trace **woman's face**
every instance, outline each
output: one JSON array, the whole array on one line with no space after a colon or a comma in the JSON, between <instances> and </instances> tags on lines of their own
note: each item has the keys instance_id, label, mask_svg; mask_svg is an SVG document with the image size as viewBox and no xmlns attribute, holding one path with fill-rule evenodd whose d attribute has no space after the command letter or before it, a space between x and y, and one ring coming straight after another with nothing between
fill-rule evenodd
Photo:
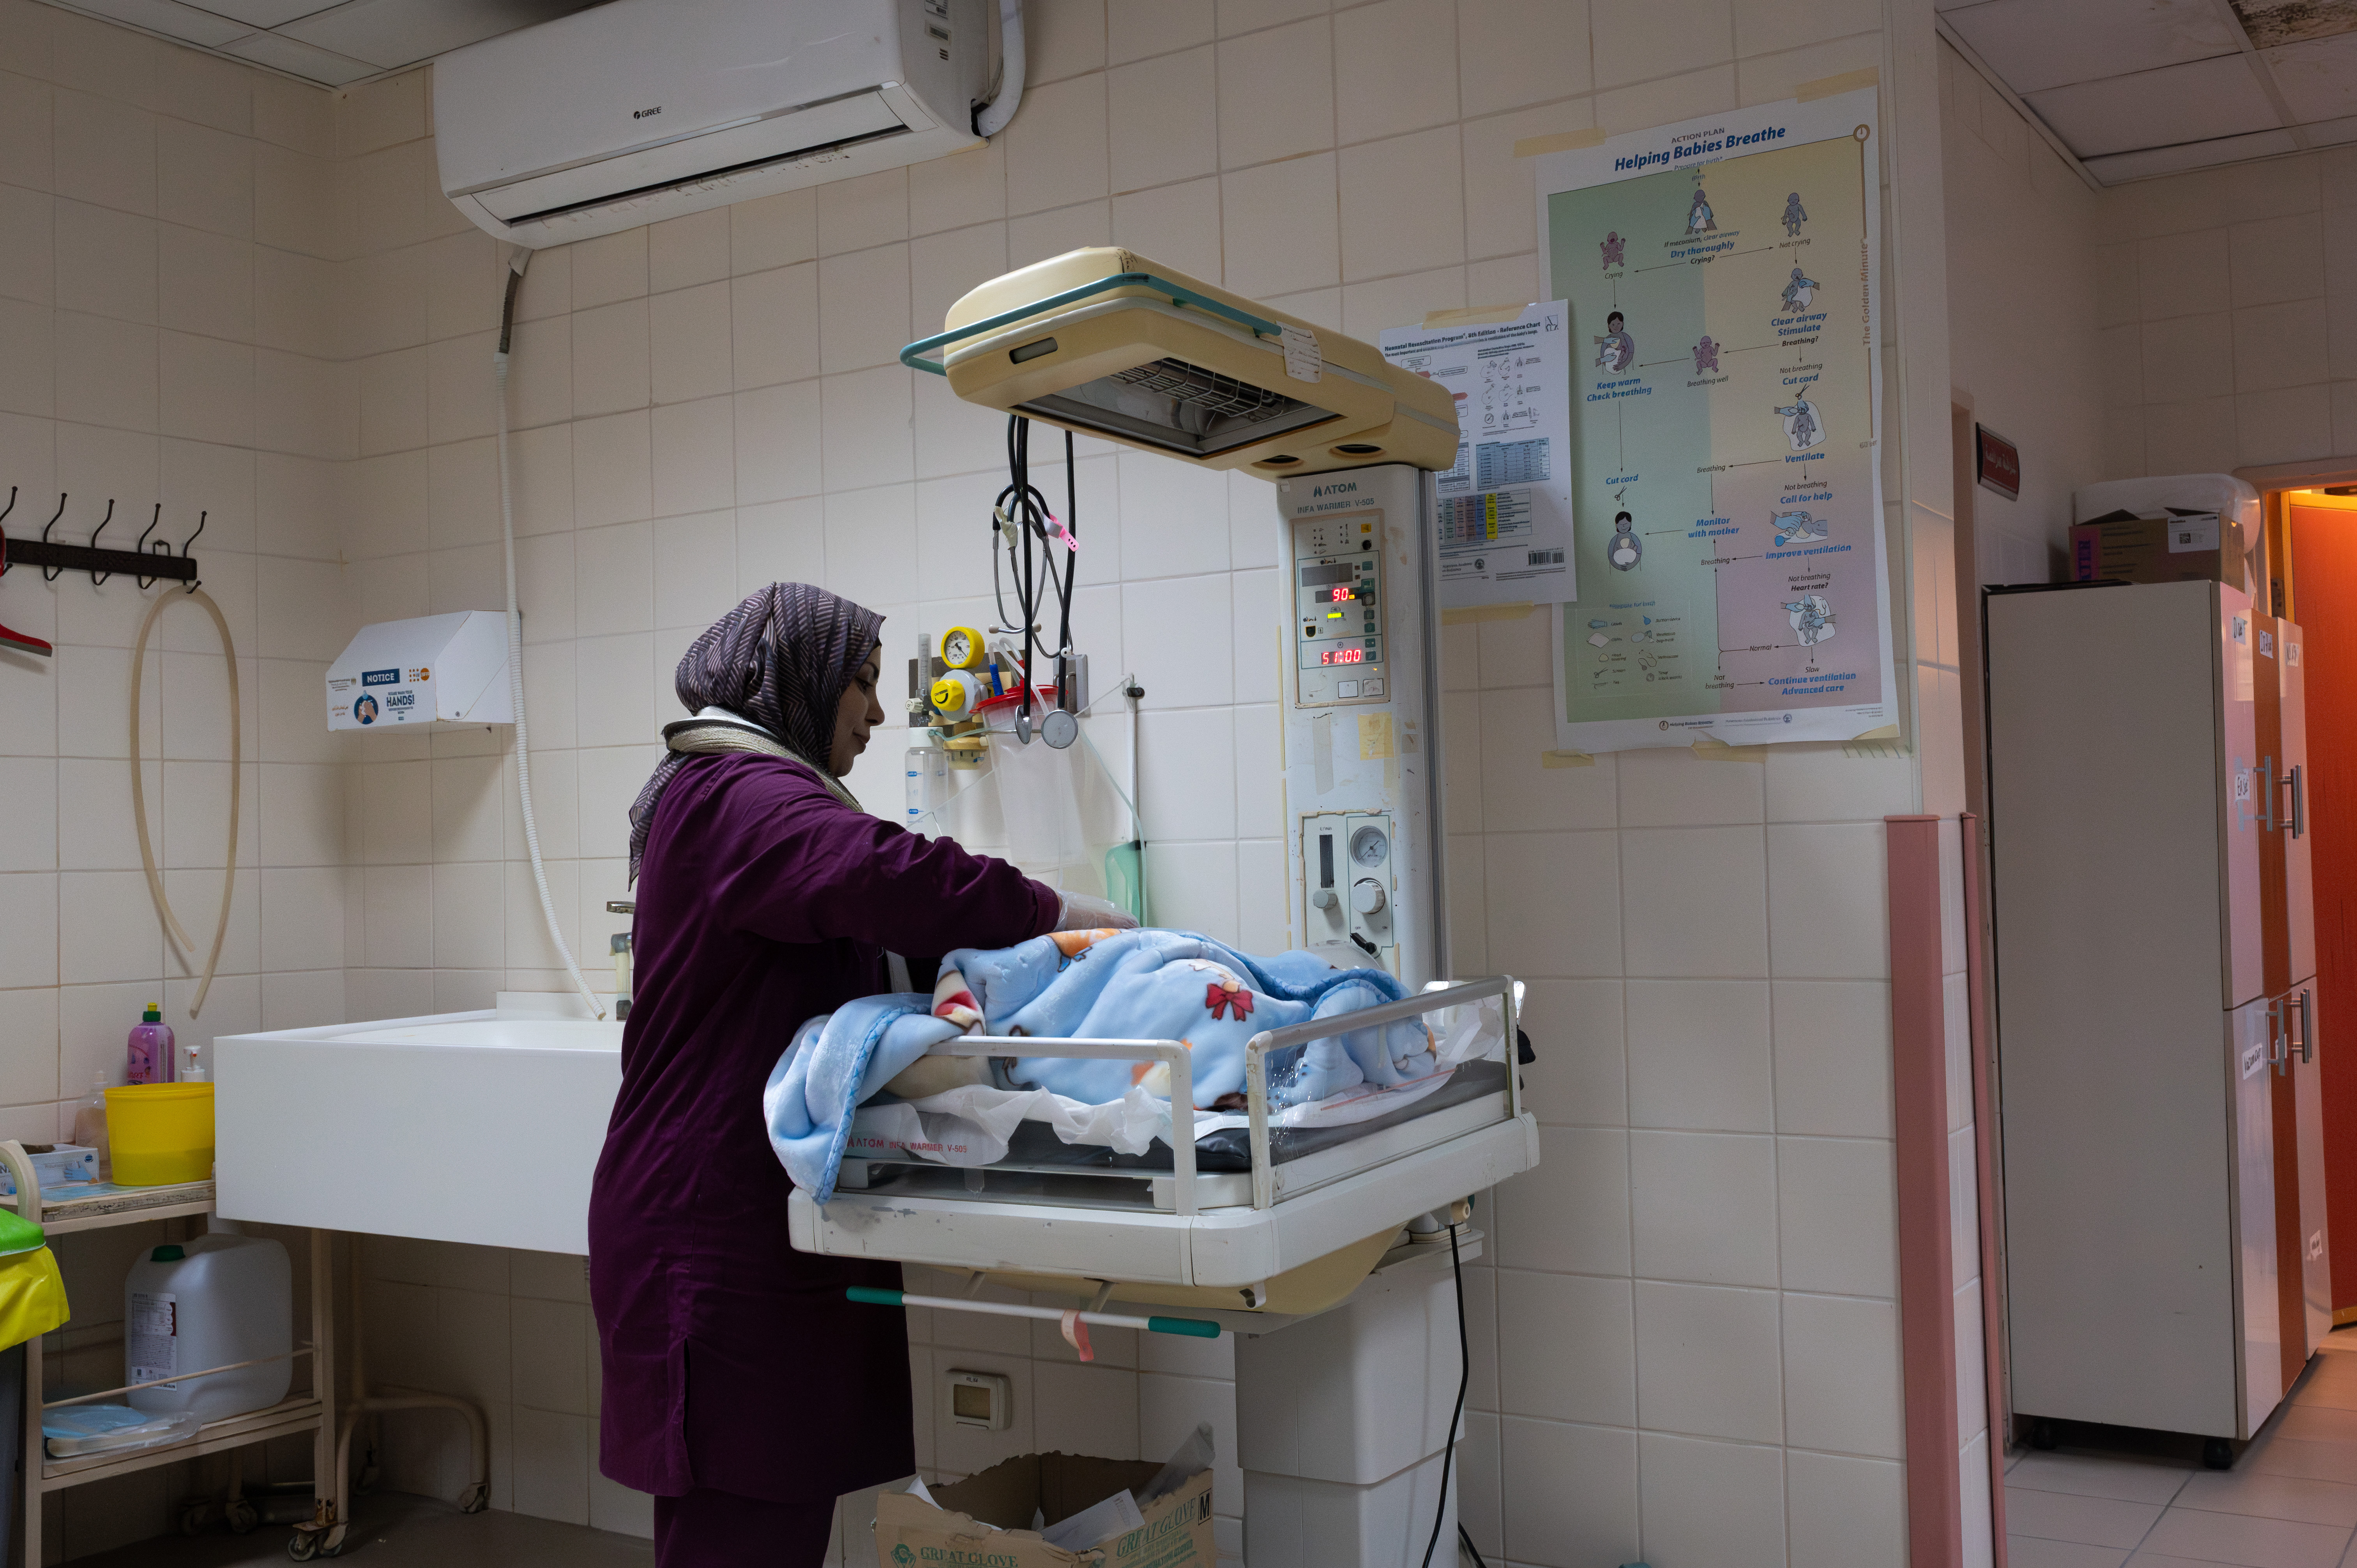
<instances>
[{"instance_id":1,"label":"woman's face","mask_svg":"<svg viewBox=\"0 0 2357 1568\"><path fill-rule=\"evenodd\" d=\"M829 766L837 778L845 777L867 745L872 728L886 716L877 692L880 671L880 649L872 652L845 689L838 704Z\"/></svg>"}]
</instances>

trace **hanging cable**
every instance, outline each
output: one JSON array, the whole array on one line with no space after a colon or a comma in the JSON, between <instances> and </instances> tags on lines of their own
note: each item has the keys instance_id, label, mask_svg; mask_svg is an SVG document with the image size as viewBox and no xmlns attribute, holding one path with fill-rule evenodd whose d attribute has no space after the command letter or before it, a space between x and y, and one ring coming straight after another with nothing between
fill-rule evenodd
<instances>
[{"instance_id":1,"label":"hanging cable","mask_svg":"<svg viewBox=\"0 0 2357 1568\"><path fill-rule=\"evenodd\" d=\"M1458 1240L1458 1226L1453 1221L1448 1227L1452 1269L1454 1275L1460 1344L1460 1381L1446 1447L1434 1526L1423 1560L1423 1568L1430 1568L1445 1520L1448 1514L1448 1491L1454 1451L1469 1385L1469 1343L1465 1321L1463 1283Z\"/></svg>"},{"instance_id":2,"label":"hanging cable","mask_svg":"<svg viewBox=\"0 0 2357 1568\"><path fill-rule=\"evenodd\" d=\"M527 852L546 929L574 983L597 1020L608 1016L570 950L557 916L539 846L532 796L511 483L508 392L511 345L517 296L532 251L518 247L510 257L500 329L494 356L498 413L497 449L506 585L509 684L514 725L519 800Z\"/></svg>"},{"instance_id":3,"label":"hanging cable","mask_svg":"<svg viewBox=\"0 0 2357 1568\"><path fill-rule=\"evenodd\" d=\"M1020 415L1010 415L1006 435L1008 481L995 500L991 521L994 598L1003 631L1019 636L1020 712L1028 723L1035 697L1036 673L1041 651L1059 658L1071 652L1071 598L1076 573L1076 483L1072 470L1073 447L1069 431L1065 437L1068 501L1064 518L1054 515L1043 493L1030 481L1028 441L1031 421ZM1058 638L1055 649L1043 650L1041 633L1047 594L1052 590L1058 602ZM1006 575L1013 581L1019 616L1009 616L997 552L1003 542L1008 557ZM1067 556L1059 573L1054 553L1060 542Z\"/></svg>"}]
</instances>

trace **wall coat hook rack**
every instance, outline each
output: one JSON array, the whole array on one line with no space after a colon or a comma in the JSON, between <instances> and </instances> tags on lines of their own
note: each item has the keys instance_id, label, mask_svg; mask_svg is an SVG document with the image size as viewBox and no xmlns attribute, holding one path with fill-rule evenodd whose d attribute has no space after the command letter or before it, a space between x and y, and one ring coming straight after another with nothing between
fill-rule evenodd
<instances>
[{"instance_id":1,"label":"wall coat hook rack","mask_svg":"<svg viewBox=\"0 0 2357 1568\"><path fill-rule=\"evenodd\" d=\"M88 544L78 545L51 541L49 535L64 515L69 497L60 492L58 508L38 539L10 537L0 528L0 577L19 565L40 566L45 581L54 581L64 570L88 571L93 585L102 585L118 572L135 575L142 590L163 579L185 584L192 593L200 584L197 563L188 551L206 525L210 511L200 512L199 526L176 552L166 540L148 541L160 522L161 502L156 503L150 523L131 550L102 548L97 542L112 521L116 502L111 499ZM0 626L0 648L45 655L54 652L49 643ZM5 509L0 509L0 524L14 511L18 490L12 486Z\"/></svg>"}]
</instances>

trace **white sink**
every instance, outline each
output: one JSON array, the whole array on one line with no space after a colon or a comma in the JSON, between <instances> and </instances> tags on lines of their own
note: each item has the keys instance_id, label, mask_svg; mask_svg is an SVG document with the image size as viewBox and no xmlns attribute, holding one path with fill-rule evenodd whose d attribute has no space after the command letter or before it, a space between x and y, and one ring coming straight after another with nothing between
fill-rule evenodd
<instances>
[{"instance_id":1,"label":"white sink","mask_svg":"<svg viewBox=\"0 0 2357 1568\"><path fill-rule=\"evenodd\" d=\"M501 993L495 1010L220 1037L214 1046L217 1112L216 1174L219 1212L228 1219L586 1255L590 1182L619 1084L622 1025L550 1012L565 999Z\"/></svg>"}]
</instances>

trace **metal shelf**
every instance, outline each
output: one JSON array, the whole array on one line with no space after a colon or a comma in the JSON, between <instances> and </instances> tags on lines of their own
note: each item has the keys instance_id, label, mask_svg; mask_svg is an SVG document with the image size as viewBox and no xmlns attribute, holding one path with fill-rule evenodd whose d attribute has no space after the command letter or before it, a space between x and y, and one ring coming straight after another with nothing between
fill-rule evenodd
<instances>
[{"instance_id":1,"label":"metal shelf","mask_svg":"<svg viewBox=\"0 0 2357 1568\"><path fill-rule=\"evenodd\" d=\"M156 1187L126 1187L110 1183L77 1184L72 1187L51 1190L71 1195L56 1198L37 1193L38 1220L51 1236L152 1219L209 1214L214 1205L215 1183L208 1181ZM0 1206L16 1209L18 1202L15 1196L0 1196Z\"/></svg>"},{"instance_id":2,"label":"metal shelf","mask_svg":"<svg viewBox=\"0 0 2357 1568\"><path fill-rule=\"evenodd\" d=\"M327 1478L334 1502L312 1530L336 1526L333 1539L339 1547L346 1499L335 1479L337 1451L336 1381L338 1374L332 1305L331 1232L317 1229L309 1230L313 1392L291 1396L276 1405L202 1424L189 1440L126 1453L93 1454L56 1460L47 1458L42 1426L45 1390L44 1335L25 1345L23 1435L27 1495L20 1526L24 1563L41 1563L44 1560L41 1496L102 1479L304 1433L313 1435L314 1477ZM29 1158L16 1140L0 1140L0 1162L15 1179L17 1194L0 1197L0 1204L16 1210L52 1236L147 1221L207 1216L214 1208L215 1185L211 1180L143 1188L102 1182L58 1189L73 1194L53 1203L46 1198Z\"/></svg>"},{"instance_id":3,"label":"metal shelf","mask_svg":"<svg viewBox=\"0 0 2357 1568\"><path fill-rule=\"evenodd\" d=\"M60 1460L43 1459L39 1490L48 1492L177 1461L229 1450L285 1435L318 1430L324 1407L317 1396L294 1395L277 1405L201 1424L191 1440L122 1454L94 1454Z\"/></svg>"}]
</instances>

